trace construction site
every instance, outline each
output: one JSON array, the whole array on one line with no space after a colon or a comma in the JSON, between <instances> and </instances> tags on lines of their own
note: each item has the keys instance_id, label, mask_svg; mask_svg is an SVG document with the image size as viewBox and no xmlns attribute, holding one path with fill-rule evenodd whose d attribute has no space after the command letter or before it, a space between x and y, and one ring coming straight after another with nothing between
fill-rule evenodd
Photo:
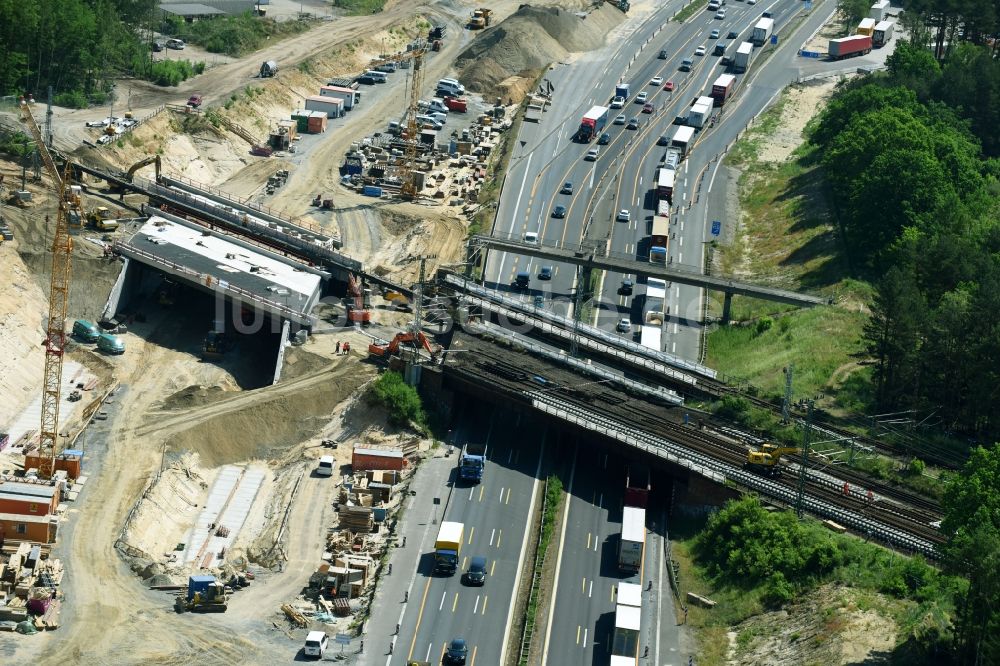
<instances>
[{"instance_id":1,"label":"construction site","mask_svg":"<svg viewBox=\"0 0 1000 666\"><path fill-rule=\"evenodd\" d=\"M425 307L421 286L438 267L464 262L466 232L476 215L489 215L502 177L502 161L520 103L537 89L547 64L600 45L624 14L610 3L562 2L557 9L503 2L480 10L390 1L382 13L336 20L237 62L222 62L173 91L133 81L125 111L61 109L27 95L0 108L3 131L23 133L35 149L27 162L0 159L0 278L4 283L0 349L9 359L0 378L7 399L0 408L0 630L39 635L6 644L10 659L44 654L47 660L185 663L195 658L218 663L279 658L311 628L354 634L369 608L414 470L426 457L444 455L434 442L387 422L385 411L362 398L370 381L403 353L431 359L441 351L419 328L436 326L443 311ZM434 84L453 76L469 87L447 91ZM185 611L224 613L211 622L192 620ZM138 618L155 633L125 631ZM384 74L373 86L368 71Z\"/></svg>"}]
</instances>

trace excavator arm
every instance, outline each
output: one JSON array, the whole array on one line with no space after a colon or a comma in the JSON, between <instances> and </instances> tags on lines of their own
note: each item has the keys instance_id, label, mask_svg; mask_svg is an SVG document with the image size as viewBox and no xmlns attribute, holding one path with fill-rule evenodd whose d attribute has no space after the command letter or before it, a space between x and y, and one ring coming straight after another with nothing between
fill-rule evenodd
<instances>
[{"instance_id":1,"label":"excavator arm","mask_svg":"<svg viewBox=\"0 0 1000 666\"><path fill-rule=\"evenodd\" d=\"M155 178L157 183L160 179L161 163L161 158L158 154L153 156L150 156L132 165L128 170L126 174L125 180L130 183L133 181L134 174L140 169L151 164L155 164Z\"/></svg>"}]
</instances>

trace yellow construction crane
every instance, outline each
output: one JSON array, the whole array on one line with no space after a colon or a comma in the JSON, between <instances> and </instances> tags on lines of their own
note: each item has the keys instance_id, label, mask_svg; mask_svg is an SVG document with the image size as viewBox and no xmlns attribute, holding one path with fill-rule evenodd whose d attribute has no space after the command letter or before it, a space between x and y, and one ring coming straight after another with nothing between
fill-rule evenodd
<instances>
[{"instance_id":1,"label":"yellow construction crane","mask_svg":"<svg viewBox=\"0 0 1000 666\"><path fill-rule=\"evenodd\" d=\"M51 478L54 472L55 459L59 452L58 416L61 393L63 360L66 344L65 322L67 317L71 270L72 240L69 231L70 216L82 221L83 217L79 196L70 188L67 192L71 164L67 161L64 174L60 174L44 142L40 131L32 116L27 103L21 99L20 112L36 143L38 151L58 195L58 207L52 247L52 263L45 344L46 354L45 360L41 418L39 464L38 473L43 478ZM46 226L50 220L46 216Z\"/></svg>"},{"instance_id":2,"label":"yellow construction crane","mask_svg":"<svg viewBox=\"0 0 1000 666\"><path fill-rule=\"evenodd\" d=\"M423 60L427 50L427 44L421 40L412 45L411 49L395 56L381 58L372 63L373 68L390 62L410 61L412 63L409 96L406 113L406 144L404 154L404 160L399 172L401 183L401 196L405 199L414 199L417 195L417 188L414 176L415 165L419 140L419 127L416 118L419 113L420 92L423 81Z\"/></svg>"}]
</instances>

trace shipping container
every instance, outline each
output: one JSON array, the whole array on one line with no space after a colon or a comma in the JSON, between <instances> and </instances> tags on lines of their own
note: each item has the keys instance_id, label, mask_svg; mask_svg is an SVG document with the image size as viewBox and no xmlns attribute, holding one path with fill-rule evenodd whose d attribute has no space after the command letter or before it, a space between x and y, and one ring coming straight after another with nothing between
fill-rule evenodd
<instances>
[{"instance_id":1,"label":"shipping container","mask_svg":"<svg viewBox=\"0 0 1000 666\"><path fill-rule=\"evenodd\" d=\"M322 111L326 113L329 118L340 118L344 113L344 102L341 98L317 95L306 98L305 105L306 110L315 111Z\"/></svg>"},{"instance_id":2,"label":"shipping container","mask_svg":"<svg viewBox=\"0 0 1000 666\"><path fill-rule=\"evenodd\" d=\"M322 133L326 131L328 119L326 115L322 111L318 111L307 120L307 131L312 134Z\"/></svg>"},{"instance_id":3,"label":"shipping container","mask_svg":"<svg viewBox=\"0 0 1000 666\"><path fill-rule=\"evenodd\" d=\"M383 470L392 470L401 471L404 466L404 458L402 452L398 450L384 450L355 447L352 454L352 471Z\"/></svg>"},{"instance_id":4,"label":"shipping container","mask_svg":"<svg viewBox=\"0 0 1000 666\"><path fill-rule=\"evenodd\" d=\"M320 96L337 98L343 100L344 110L351 110L357 104L359 95L358 91L353 89L344 87L327 85L320 88L319 92Z\"/></svg>"}]
</instances>

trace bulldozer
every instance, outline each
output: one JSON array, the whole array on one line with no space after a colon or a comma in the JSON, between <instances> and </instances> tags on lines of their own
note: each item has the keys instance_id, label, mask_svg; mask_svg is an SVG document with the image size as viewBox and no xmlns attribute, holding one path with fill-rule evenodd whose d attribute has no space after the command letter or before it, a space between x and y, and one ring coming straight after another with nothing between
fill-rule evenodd
<instances>
[{"instance_id":1,"label":"bulldozer","mask_svg":"<svg viewBox=\"0 0 1000 666\"><path fill-rule=\"evenodd\" d=\"M492 10L487 8L479 8L473 11L468 23L469 30L477 30L486 28L490 25L491 21Z\"/></svg>"},{"instance_id":2,"label":"bulldozer","mask_svg":"<svg viewBox=\"0 0 1000 666\"><path fill-rule=\"evenodd\" d=\"M779 463L782 455L793 455L802 453L799 447L784 447L771 443L764 443L758 451L748 451L747 458L744 464L744 468L767 476L776 476L780 474L780 468Z\"/></svg>"},{"instance_id":3,"label":"bulldozer","mask_svg":"<svg viewBox=\"0 0 1000 666\"><path fill-rule=\"evenodd\" d=\"M438 351L436 347L432 346L426 335L421 330L415 333L408 331L399 333L389 343L372 342L369 346L369 357L376 359L387 359L398 354L401 347L406 346L416 350L422 348L430 354L432 359L436 358Z\"/></svg>"},{"instance_id":4,"label":"bulldozer","mask_svg":"<svg viewBox=\"0 0 1000 666\"><path fill-rule=\"evenodd\" d=\"M192 579L210 579L199 583L189 582L189 588L187 594L176 597L175 604L175 609L178 613L189 612L225 612L228 608L228 597L225 586L213 577L205 576L193 576Z\"/></svg>"}]
</instances>

